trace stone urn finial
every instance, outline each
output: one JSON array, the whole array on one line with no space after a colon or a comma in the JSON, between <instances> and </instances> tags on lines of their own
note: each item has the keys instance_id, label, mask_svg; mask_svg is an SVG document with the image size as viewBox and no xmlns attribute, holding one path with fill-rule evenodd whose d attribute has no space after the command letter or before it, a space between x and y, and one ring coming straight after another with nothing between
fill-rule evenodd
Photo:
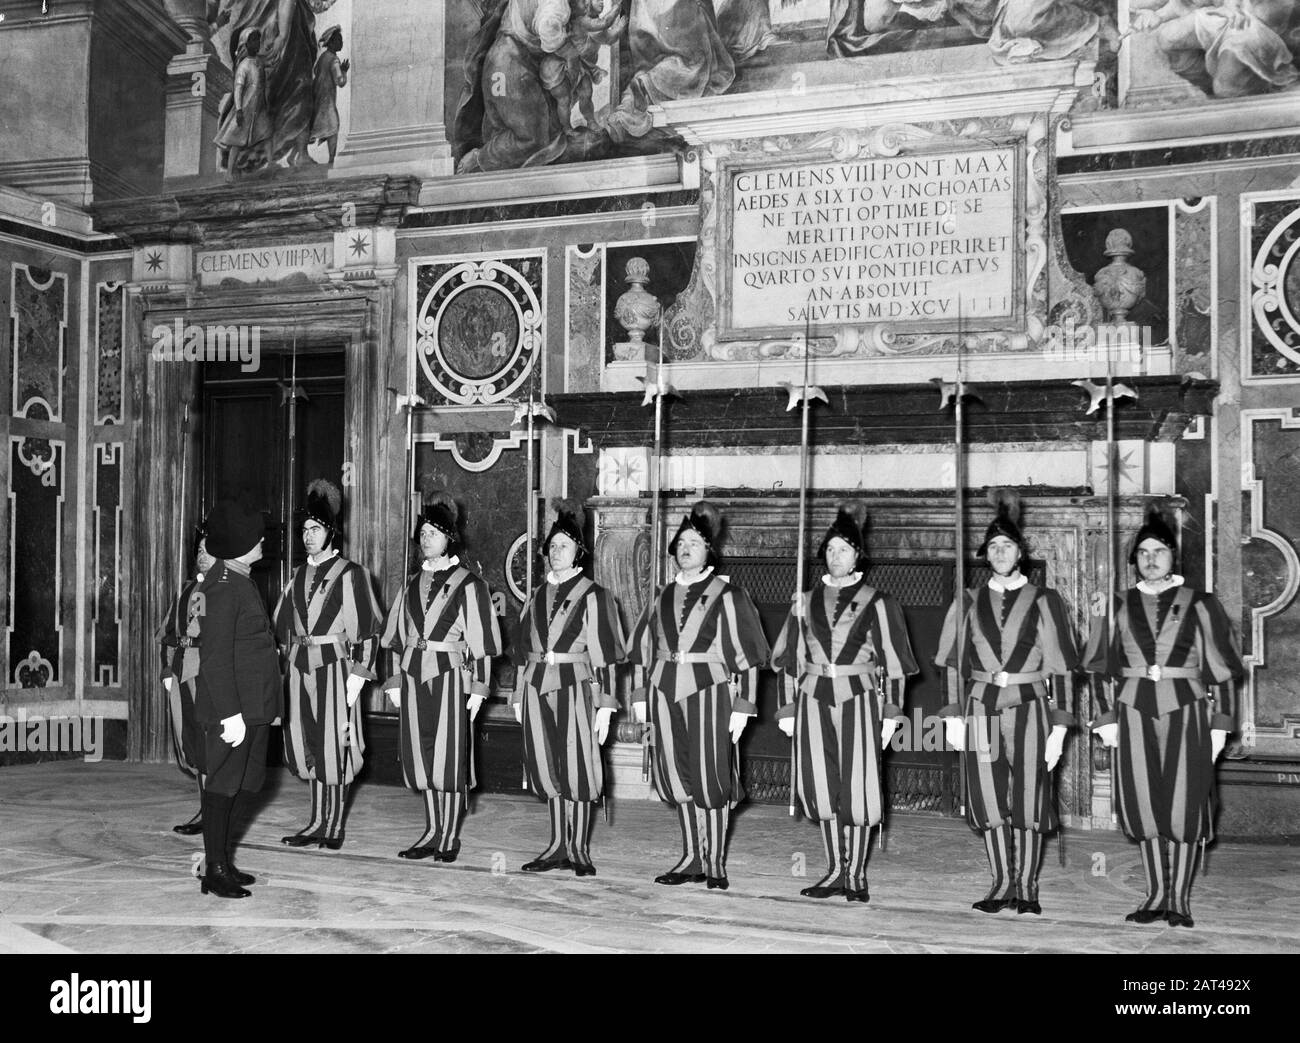
<instances>
[{"instance_id":1,"label":"stone urn finial","mask_svg":"<svg viewBox=\"0 0 1300 1043\"><path fill-rule=\"evenodd\" d=\"M617 300L614 311L615 317L627 332L628 341L616 346L618 356L632 359L644 357L646 331L659 325L661 314L661 305L657 298L645 290L645 284L650 279L650 266L644 258L634 257L628 260L625 270L625 281L631 285Z\"/></svg>"},{"instance_id":2,"label":"stone urn finial","mask_svg":"<svg viewBox=\"0 0 1300 1043\"><path fill-rule=\"evenodd\" d=\"M1128 258L1134 254L1132 235L1124 228L1115 228L1107 236L1105 243L1105 254L1112 259L1109 264L1098 271L1093 279L1094 289L1112 322L1125 323L1128 312L1145 296L1146 278L1142 270L1128 263Z\"/></svg>"}]
</instances>

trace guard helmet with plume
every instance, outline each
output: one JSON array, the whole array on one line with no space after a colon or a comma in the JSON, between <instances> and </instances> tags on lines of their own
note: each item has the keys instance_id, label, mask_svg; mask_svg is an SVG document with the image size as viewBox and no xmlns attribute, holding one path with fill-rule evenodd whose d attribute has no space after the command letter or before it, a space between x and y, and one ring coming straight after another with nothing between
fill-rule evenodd
<instances>
[{"instance_id":1,"label":"guard helmet with plume","mask_svg":"<svg viewBox=\"0 0 1300 1043\"><path fill-rule=\"evenodd\" d=\"M422 506L416 518L412 538L418 543L421 529L426 523L444 534L448 542L447 550L449 554L461 545L459 530L459 511L458 506L442 485L430 479L422 477L420 483Z\"/></svg>"},{"instance_id":2,"label":"guard helmet with plume","mask_svg":"<svg viewBox=\"0 0 1300 1043\"><path fill-rule=\"evenodd\" d=\"M584 538L585 513L580 503L572 499L560 499L554 505L556 514L555 519L542 546L542 555L548 556L552 540L557 535L567 536L575 545L576 551L574 560L575 564L582 561L587 551Z\"/></svg>"},{"instance_id":3,"label":"guard helmet with plume","mask_svg":"<svg viewBox=\"0 0 1300 1043\"><path fill-rule=\"evenodd\" d=\"M719 559L719 548L722 536L723 516L717 507L707 501L701 500L694 505L688 515L684 516L677 531L668 547L669 554L675 556L678 540L685 531L695 531L703 540L707 549L707 564L716 566Z\"/></svg>"},{"instance_id":4,"label":"guard helmet with plume","mask_svg":"<svg viewBox=\"0 0 1300 1043\"><path fill-rule=\"evenodd\" d=\"M987 559L990 541L1001 535L1011 540L1019 547L1022 558L1028 558L1028 548L1020 527L1021 508L1020 497L1016 490L997 488L989 489L988 502L996 508L996 515L986 530L983 542L976 553L979 558Z\"/></svg>"},{"instance_id":5,"label":"guard helmet with plume","mask_svg":"<svg viewBox=\"0 0 1300 1043\"><path fill-rule=\"evenodd\" d=\"M342 497L338 486L326 479L319 478L312 481L307 487L305 503L300 509L304 521L313 519L326 530L327 536L324 546L336 546L341 533L340 520Z\"/></svg>"},{"instance_id":6,"label":"guard helmet with plume","mask_svg":"<svg viewBox=\"0 0 1300 1043\"><path fill-rule=\"evenodd\" d=\"M828 529L818 551L818 558L824 561L828 546L833 538L840 538L854 548L860 561L865 553L865 532L864 528L867 518L867 508L865 503L859 500L840 502L837 511L837 516Z\"/></svg>"},{"instance_id":7,"label":"guard helmet with plume","mask_svg":"<svg viewBox=\"0 0 1300 1043\"><path fill-rule=\"evenodd\" d=\"M192 535L192 541L191 545L192 557L197 560L201 546L208 535L205 523L201 522L195 525Z\"/></svg>"},{"instance_id":8,"label":"guard helmet with plume","mask_svg":"<svg viewBox=\"0 0 1300 1043\"><path fill-rule=\"evenodd\" d=\"M1177 538L1172 523L1159 506L1153 504L1148 507L1146 519L1134 538L1129 555L1129 563L1136 567L1138 546L1146 539L1154 539L1169 548L1172 553L1175 567L1177 566L1178 550Z\"/></svg>"}]
</instances>

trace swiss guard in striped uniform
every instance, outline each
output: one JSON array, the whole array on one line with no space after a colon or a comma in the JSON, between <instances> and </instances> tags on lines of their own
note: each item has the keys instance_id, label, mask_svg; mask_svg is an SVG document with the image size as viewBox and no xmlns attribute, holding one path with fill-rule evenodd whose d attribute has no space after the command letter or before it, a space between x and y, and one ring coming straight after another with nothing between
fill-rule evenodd
<instances>
[{"instance_id":1,"label":"swiss guard in striped uniform","mask_svg":"<svg viewBox=\"0 0 1300 1043\"><path fill-rule=\"evenodd\" d=\"M366 682L374 679L379 635L383 626L382 612L365 569L339 555L341 495L337 486L321 478L309 484L300 527L308 562L296 568L273 613L276 636L288 659L288 706L283 733L286 764L295 775L309 783L311 792L311 821L299 832L282 837L282 843L294 847L321 846L335 851L342 846L348 789L363 764L364 744L359 696Z\"/></svg>"},{"instance_id":2,"label":"swiss guard in striped uniform","mask_svg":"<svg viewBox=\"0 0 1300 1043\"><path fill-rule=\"evenodd\" d=\"M193 596L215 560L206 550L206 530L200 525L195 528L194 541L195 577L185 583L156 633L161 653L161 680L167 692L174 753L181 770L197 778L201 809L188 822L174 826L173 831L183 835L195 835L202 832L202 807L205 782L204 734L196 719L194 707L196 680L198 676L202 617L202 599Z\"/></svg>"},{"instance_id":3,"label":"swiss guard in striped uniform","mask_svg":"<svg viewBox=\"0 0 1300 1043\"><path fill-rule=\"evenodd\" d=\"M807 817L819 821L828 867L824 877L800 893L813 899L844 895L849 902L870 900L865 870L871 827L879 825L883 818L882 753L904 715L901 707L906 677L919 671L911 649L901 606L893 597L866 584L859 566L864 550L865 504L842 504L818 551L828 573L791 611L772 652L772 667L783 675L778 725L795 743L794 788Z\"/></svg>"},{"instance_id":4,"label":"swiss guard in striped uniform","mask_svg":"<svg viewBox=\"0 0 1300 1043\"><path fill-rule=\"evenodd\" d=\"M1103 715L1091 726L1106 746L1115 748L1113 789L1118 816L1125 834L1139 843L1147 884L1146 899L1126 920L1143 924L1163 919L1173 926L1193 927L1189 901L1194 871L1195 845L1213 839L1214 767L1230 732L1236 730L1238 707L1235 683L1245 673L1229 619L1215 595L1189 588L1174 571L1178 546L1171 526L1154 510L1137 534L1129 560L1142 579L1116 602L1113 638L1107 643L1105 616L1096 619L1088 649L1086 669L1113 680L1117 687L1114 706L1101 696Z\"/></svg>"},{"instance_id":5,"label":"swiss guard in striped uniform","mask_svg":"<svg viewBox=\"0 0 1300 1043\"><path fill-rule=\"evenodd\" d=\"M716 574L722 517L714 506L701 500L683 520L669 548L680 570L641 619L629 647L629 661L635 665L632 698L636 721L649 720L655 734L654 783L660 798L677 809L683 840L683 858L655 882L668 885L705 882L710 889L726 889L726 837L730 810L743 798L737 744L756 707L757 669L768 660L769 649L756 608L747 593Z\"/></svg>"},{"instance_id":6,"label":"swiss guard in striped uniform","mask_svg":"<svg viewBox=\"0 0 1300 1043\"><path fill-rule=\"evenodd\" d=\"M604 778L601 751L617 701L615 694L616 665L625 658L622 630L614 597L583 574L579 563L586 557L583 510L575 502L559 501L556 518L542 549L550 568L544 584L538 586L520 618L511 654L520 669L513 710L523 727L523 756L530 788L549 803L551 834L547 849L521 868L527 873L572 868L577 876L596 875L588 850L592 810L603 791Z\"/></svg>"},{"instance_id":7,"label":"swiss guard in striped uniform","mask_svg":"<svg viewBox=\"0 0 1300 1043\"><path fill-rule=\"evenodd\" d=\"M501 639L487 584L462 564L456 552L460 545L457 505L445 492L435 492L416 519L415 536L423 559L420 569L393 602L381 643L399 654L399 672L382 684L400 716L400 752L405 784L423 794L427 827L421 838L398 854L402 858L455 862L460 849L459 833L469 790L476 785L472 755L472 725L489 691L491 659L501 653Z\"/></svg>"},{"instance_id":8,"label":"swiss guard in striped uniform","mask_svg":"<svg viewBox=\"0 0 1300 1043\"><path fill-rule=\"evenodd\" d=\"M950 694L965 684L964 697L942 708L949 745L966 752L963 762L967 788L967 822L983 836L992 876L992 889L972 907L987 914L1013 907L1017 913L1040 914L1038 882L1045 837L1059 828L1053 773L1062 754L1066 732L1073 724L1071 674L1079 665L1078 649L1062 598L1054 590L1033 586L1019 569L1028 549L1019 526L1019 501L1015 494L1000 494L997 513L977 554L988 561L993 574L981 589L965 592L963 658L958 665L954 603L948 613L934 662L948 669Z\"/></svg>"}]
</instances>

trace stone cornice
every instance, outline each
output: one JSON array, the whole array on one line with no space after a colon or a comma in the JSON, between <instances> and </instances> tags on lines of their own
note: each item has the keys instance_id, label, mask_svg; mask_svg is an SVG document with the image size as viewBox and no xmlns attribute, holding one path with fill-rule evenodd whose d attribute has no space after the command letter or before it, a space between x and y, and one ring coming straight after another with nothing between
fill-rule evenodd
<instances>
[{"instance_id":1,"label":"stone cornice","mask_svg":"<svg viewBox=\"0 0 1300 1043\"><path fill-rule=\"evenodd\" d=\"M939 408L939 392L931 383L898 385L825 387L830 405L815 404L810 414L810 437L815 446L913 444L946 444L954 438L951 410ZM1106 439L1105 414L1084 415L1087 395L1068 381L1020 382L979 381L978 400L966 404L965 438L970 443L1089 442ZM682 398L664 398L664 432L669 449L751 447L798 443L800 428L800 412L787 409L789 395L781 387L685 392ZM1116 411L1116 438L1169 442L1179 437L1195 416L1211 414L1218 387L1217 382L1176 376L1126 377L1124 382L1137 391L1138 401L1124 400ZM648 445L653 438L653 410L643 406L640 392L550 395L559 426L579 429L599 446Z\"/></svg>"},{"instance_id":2,"label":"stone cornice","mask_svg":"<svg viewBox=\"0 0 1300 1043\"><path fill-rule=\"evenodd\" d=\"M1054 61L993 68L959 75L891 78L887 81L860 80L848 82L668 102L650 107L655 125L674 128L688 143L699 145L730 140L812 132L844 127L918 122L937 119L953 121L1034 112L1062 113L1069 110L1078 94L1092 85L1093 62Z\"/></svg>"},{"instance_id":3,"label":"stone cornice","mask_svg":"<svg viewBox=\"0 0 1300 1043\"><path fill-rule=\"evenodd\" d=\"M330 234L349 225L395 227L418 198L420 181L413 177L378 177L329 180L288 177L267 182L243 183L149 197L113 201L91 206L97 228L133 243L186 243L211 246L236 243L244 245Z\"/></svg>"}]
</instances>

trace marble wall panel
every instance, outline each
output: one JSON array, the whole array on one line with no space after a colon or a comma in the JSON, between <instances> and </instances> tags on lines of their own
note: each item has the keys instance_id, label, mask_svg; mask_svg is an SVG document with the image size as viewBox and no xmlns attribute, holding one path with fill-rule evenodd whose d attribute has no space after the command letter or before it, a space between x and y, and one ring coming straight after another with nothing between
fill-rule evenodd
<instances>
[{"instance_id":1,"label":"marble wall panel","mask_svg":"<svg viewBox=\"0 0 1300 1043\"><path fill-rule=\"evenodd\" d=\"M65 359L68 318L68 280L66 275L38 267L15 263L11 270L10 316L12 324L12 416L21 418L59 422L63 420Z\"/></svg>"},{"instance_id":2,"label":"marble wall panel","mask_svg":"<svg viewBox=\"0 0 1300 1043\"><path fill-rule=\"evenodd\" d=\"M67 449L64 441L11 435L9 439L9 519L7 568L9 617L6 622L5 685L22 688L46 687L63 683L64 618L62 596L64 568L61 543L67 475Z\"/></svg>"},{"instance_id":3,"label":"marble wall panel","mask_svg":"<svg viewBox=\"0 0 1300 1043\"><path fill-rule=\"evenodd\" d=\"M114 686L121 684L122 657L123 529L123 442L96 444L93 456L93 593L90 598L93 621L93 641L88 682L93 685Z\"/></svg>"},{"instance_id":4,"label":"marble wall panel","mask_svg":"<svg viewBox=\"0 0 1300 1043\"><path fill-rule=\"evenodd\" d=\"M100 282L97 286L95 381L95 424L122 424L125 372L123 353L126 298L125 284L120 282Z\"/></svg>"}]
</instances>

